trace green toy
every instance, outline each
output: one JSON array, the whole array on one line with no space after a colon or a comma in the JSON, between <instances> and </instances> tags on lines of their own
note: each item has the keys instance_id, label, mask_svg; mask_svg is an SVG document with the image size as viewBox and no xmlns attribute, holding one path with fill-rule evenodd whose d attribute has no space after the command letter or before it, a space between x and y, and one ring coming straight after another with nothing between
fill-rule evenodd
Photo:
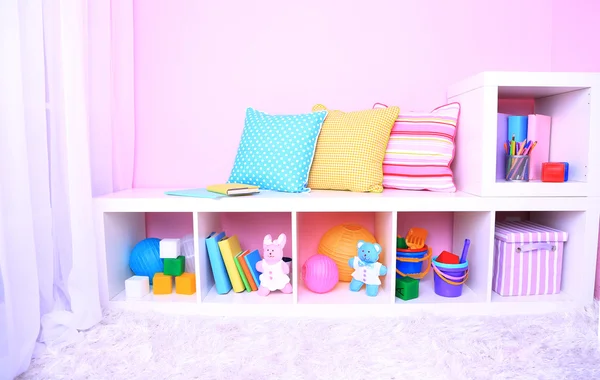
<instances>
[{"instance_id":1,"label":"green toy","mask_svg":"<svg viewBox=\"0 0 600 380\"><path fill-rule=\"evenodd\" d=\"M184 273L185 267L185 256L179 256L176 258L164 258L164 275L179 276Z\"/></svg>"},{"instance_id":2,"label":"green toy","mask_svg":"<svg viewBox=\"0 0 600 380\"><path fill-rule=\"evenodd\" d=\"M413 299L418 298L419 292L419 280L408 277L402 277L396 279L396 289L395 293L396 297L406 301Z\"/></svg>"},{"instance_id":3,"label":"green toy","mask_svg":"<svg viewBox=\"0 0 600 380\"><path fill-rule=\"evenodd\" d=\"M404 237L397 236L397 249L408 249L408 246Z\"/></svg>"}]
</instances>

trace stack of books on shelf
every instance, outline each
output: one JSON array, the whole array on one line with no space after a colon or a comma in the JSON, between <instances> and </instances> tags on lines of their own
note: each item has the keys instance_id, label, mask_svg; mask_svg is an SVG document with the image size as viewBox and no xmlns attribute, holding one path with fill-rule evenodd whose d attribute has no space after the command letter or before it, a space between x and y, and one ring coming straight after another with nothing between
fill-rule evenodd
<instances>
[{"instance_id":1,"label":"stack of books on shelf","mask_svg":"<svg viewBox=\"0 0 600 380\"><path fill-rule=\"evenodd\" d=\"M234 235L230 237L226 236L225 232L213 232L206 239L206 245L210 263L215 283L215 289L218 294L227 294L233 289L235 293L257 291L260 284L259 280L260 272L256 271L256 263L262 260L258 250L242 250L238 237Z\"/></svg>"},{"instance_id":2,"label":"stack of books on shelf","mask_svg":"<svg viewBox=\"0 0 600 380\"><path fill-rule=\"evenodd\" d=\"M520 115L512 115L504 113L498 113L497 145L497 178L501 178L512 179L507 171L507 167L513 160L510 156L528 155L529 159L528 164L529 168L528 179L535 180L542 180L542 164L549 161L550 153L551 116L532 114L526 116ZM509 155L508 159L504 158Z\"/></svg>"}]
</instances>

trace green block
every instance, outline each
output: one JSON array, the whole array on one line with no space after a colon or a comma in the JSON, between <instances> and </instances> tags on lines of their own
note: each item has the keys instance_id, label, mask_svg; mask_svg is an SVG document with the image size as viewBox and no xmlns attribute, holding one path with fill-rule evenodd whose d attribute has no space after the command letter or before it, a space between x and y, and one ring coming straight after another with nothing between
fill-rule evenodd
<instances>
[{"instance_id":1,"label":"green block","mask_svg":"<svg viewBox=\"0 0 600 380\"><path fill-rule=\"evenodd\" d=\"M185 267L185 256L179 256L176 258L164 258L164 275L179 276L184 273Z\"/></svg>"},{"instance_id":2,"label":"green block","mask_svg":"<svg viewBox=\"0 0 600 380\"><path fill-rule=\"evenodd\" d=\"M396 297L406 301L417 298L419 294L419 280L408 277L402 277L396 279L396 292L395 290Z\"/></svg>"},{"instance_id":3,"label":"green block","mask_svg":"<svg viewBox=\"0 0 600 380\"><path fill-rule=\"evenodd\" d=\"M407 245L404 237L397 236L397 249L407 249L408 247L408 245Z\"/></svg>"}]
</instances>

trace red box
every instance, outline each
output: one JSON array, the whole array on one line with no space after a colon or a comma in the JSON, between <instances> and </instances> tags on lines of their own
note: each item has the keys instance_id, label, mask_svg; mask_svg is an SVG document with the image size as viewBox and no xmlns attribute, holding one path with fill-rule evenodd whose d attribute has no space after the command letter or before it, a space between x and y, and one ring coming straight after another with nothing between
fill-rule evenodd
<instances>
[{"instance_id":1,"label":"red box","mask_svg":"<svg viewBox=\"0 0 600 380\"><path fill-rule=\"evenodd\" d=\"M566 167L564 163L554 162L546 162L542 164L542 174L541 178L542 182L565 182L565 169Z\"/></svg>"}]
</instances>

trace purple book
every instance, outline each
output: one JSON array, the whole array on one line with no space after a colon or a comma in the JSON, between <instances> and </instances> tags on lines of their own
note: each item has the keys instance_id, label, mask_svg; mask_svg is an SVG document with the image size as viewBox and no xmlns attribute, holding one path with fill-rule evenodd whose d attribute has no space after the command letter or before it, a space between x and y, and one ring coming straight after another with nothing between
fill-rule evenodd
<instances>
[{"instance_id":1,"label":"purple book","mask_svg":"<svg viewBox=\"0 0 600 380\"><path fill-rule=\"evenodd\" d=\"M497 124L497 144L496 167L496 179L505 179L506 152L505 151L504 145L507 141L508 125L508 118L509 114L502 113L498 113Z\"/></svg>"}]
</instances>

